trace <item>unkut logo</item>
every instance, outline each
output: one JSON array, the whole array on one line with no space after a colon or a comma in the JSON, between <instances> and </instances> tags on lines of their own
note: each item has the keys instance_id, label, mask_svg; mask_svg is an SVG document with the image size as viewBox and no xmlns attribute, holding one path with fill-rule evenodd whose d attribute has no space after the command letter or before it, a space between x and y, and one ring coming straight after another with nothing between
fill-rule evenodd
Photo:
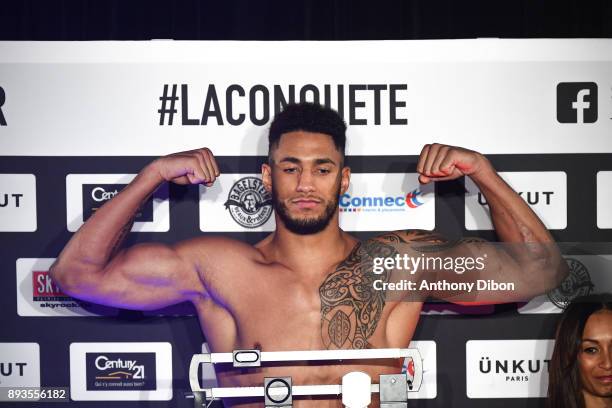
<instances>
[{"instance_id":1,"label":"unkut logo","mask_svg":"<svg viewBox=\"0 0 612 408\"><path fill-rule=\"evenodd\" d=\"M506 382L520 382L529 381L530 377L530 374L537 374L542 372L545 368L547 373L550 360L546 359L531 359L527 360L523 359L518 360L514 359L510 360L506 359L502 360L497 359L491 360L491 358L487 356L480 358L479 365L479 371L484 374L503 374Z\"/></svg>"},{"instance_id":2,"label":"unkut logo","mask_svg":"<svg viewBox=\"0 0 612 408\"><path fill-rule=\"evenodd\" d=\"M12 207L18 208L20 207L21 199L24 195L25 194L17 193L3 193L5 194L0 194L0 208L7 207L7 206Z\"/></svg>"},{"instance_id":3,"label":"unkut logo","mask_svg":"<svg viewBox=\"0 0 612 408\"><path fill-rule=\"evenodd\" d=\"M525 200L528 204L533 205L542 204L547 206L551 205L552 199L555 193L554 191L531 191L523 192L525 191L520 191L516 193ZM481 192L478 192L478 203L482 205L488 205L488 204L484 196Z\"/></svg>"},{"instance_id":4,"label":"unkut logo","mask_svg":"<svg viewBox=\"0 0 612 408\"><path fill-rule=\"evenodd\" d=\"M566 82L557 84L557 121L561 123L593 123L597 121L598 113L598 91L597 84L593 82Z\"/></svg>"},{"instance_id":5,"label":"unkut logo","mask_svg":"<svg viewBox=\"0 0 612 408\"><path fill-rule=\"evenodd\" d=\"M405 211L409 208L417 208L425 203L418 199L422 193L418 188L404 195L398 196L391 195L385 196L368 196L352 195L345 193L340 197L339 204L341 212L377 212L400 211Z\"/></svg>"},{"instance_id":6,"label":"unkut logo","mask_svg":"<svg viewBox=\"0 0 612 408\"><path fill-rule=\"evenodd\" d=\"M27 365L27 362L0 362L0 377L6 377L15 376L24 377L24 370Z\"/></svg>"}]
</instances>

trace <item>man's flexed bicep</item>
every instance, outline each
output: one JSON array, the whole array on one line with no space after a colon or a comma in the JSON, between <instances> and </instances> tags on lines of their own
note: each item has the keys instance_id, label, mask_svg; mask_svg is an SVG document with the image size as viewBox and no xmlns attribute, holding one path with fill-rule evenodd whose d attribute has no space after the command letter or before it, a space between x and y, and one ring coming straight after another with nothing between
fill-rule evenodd
<instances>
[{"instance_id":1,"label":"man's flexed bicep","mask_svg":"<svg viewBox=\"0 0 612 408\"><path fill-rule=\"evenodd\" d=\"M216 161L209 149L204 148L161 157L143 168L135 178L120 192L96 211L71 238L50 270L51 277L64 291L78 298L109 305L136 308L154 308L188 299L185 288L200 289L194 267L182 245L171 247L159 244L142 245L118 252L135 219L137 211L162 183L170 182L182 185L189 184L203 184L210 186L220 174Z\"/></svg>"},{"instance_id":2,"label":"man's flexed bicep","mask_svg":"<svg viewBox=\"0 0 612 408\"><path fill-rule=\"evenodd\" d=\"M74 264L69 267L81 269L70 271L69 278L61 280L60 286L64 292L79 299L114 307L139 310L152 310L186 301L192 301L204 295L204 286L201 282L196 262L192 260L187 249L180 245L172 247L160 244L140 244L119 252L113 258L102 270L96 270L85 263Z\"/></svg>"},{"instance_id":3,"label":"man's flexed bicep","mask_svg":"<svg viewBox=\"0 0 612 408\"><path fill-rule=\"evenodd\" d=\"M551 235L544 224L529 206L499 175L489 160L480 153L459 147L438 144L434 143L423 147L416 169L420 173L419 180L423 183L451 180L465 176L470 177L484 195L489 207L491 218L500 244L468 242L463 241L461 246L455 246L455 258L459 259L463 252L471 253L489 251L489 264L486 278L497 278L520 284L521 290L514 297L523 300L531 295L539 294L548 287L550 289L562 281L569 271ZM509 295L506 301L512 301Z\"/></svg>"}]
</instances>

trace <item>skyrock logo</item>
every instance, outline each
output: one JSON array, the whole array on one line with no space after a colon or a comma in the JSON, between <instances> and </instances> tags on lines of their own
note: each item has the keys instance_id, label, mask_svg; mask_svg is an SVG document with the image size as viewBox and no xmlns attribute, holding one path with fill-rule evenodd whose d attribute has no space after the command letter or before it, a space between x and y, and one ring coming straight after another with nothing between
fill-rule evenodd
<instances>
[{"instance_id":1,"label":"skyrock logo","mask_svg":"<svg viewBox=\"0 0 612 408\"><path fill-rule=\"evenodd\" d=\"M416 208L424 204L419 198L422 193L418 188L404 195L398 196L361 196L344 194L340 197L339 204L341 212L381 212L406 211L410 208Z\"/></svg>"}]
</instances>

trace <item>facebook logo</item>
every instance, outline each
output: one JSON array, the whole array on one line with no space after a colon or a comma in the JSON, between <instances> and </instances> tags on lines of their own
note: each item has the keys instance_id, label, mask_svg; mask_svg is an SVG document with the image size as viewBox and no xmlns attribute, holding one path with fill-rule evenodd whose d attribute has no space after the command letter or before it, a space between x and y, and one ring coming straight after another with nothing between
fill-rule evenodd
<instances>
[{"instance_id":1,"label":"facebook logo","mask_svg":"<svg viewBox=\"0 0 612 408\"><path fill-rule=\"evenodd\" d=\"M598 112L597 105L597 85L593 82L566 82L557 84L557 120L561 123L593 123L597 121Z\"/></svg>"}]
</instances>

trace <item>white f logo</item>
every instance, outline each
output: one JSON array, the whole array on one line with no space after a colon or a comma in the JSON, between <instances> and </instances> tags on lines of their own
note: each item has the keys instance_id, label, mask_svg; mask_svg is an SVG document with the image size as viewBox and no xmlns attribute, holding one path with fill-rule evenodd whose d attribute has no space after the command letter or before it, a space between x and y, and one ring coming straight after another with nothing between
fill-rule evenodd
<instances>
[{"instance_id":1,"label":"white f logo","mask_svg":"<svg viewBox=\"0 0 612 408\"><path fill-rule=\"evenodd\" d=\"M590 103L584 101L584 97L590 95L590 89L581 89L577 94L576 101L572 102L572 108L576 110L577 116L577 123L584 123L583 112L590 107Z\"/></svg>"}]
</instances>

